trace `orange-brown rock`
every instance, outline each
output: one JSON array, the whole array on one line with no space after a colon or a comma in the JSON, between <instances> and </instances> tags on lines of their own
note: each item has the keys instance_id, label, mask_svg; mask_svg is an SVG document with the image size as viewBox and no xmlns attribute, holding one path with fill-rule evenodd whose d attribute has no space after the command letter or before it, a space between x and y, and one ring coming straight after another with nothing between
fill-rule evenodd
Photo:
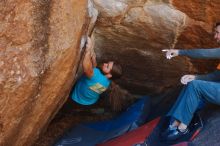
<instances>
[{"instance_id":1,"label":"orange-brown rock","mask_svg":"<svg viewBox=\"0 0 220 146\"><path fill-rule=\"evenodd\" d=\"M67 96L74 81L74 77L78 63L80 54L79 48L82 35L85 32L84 25L87 21L87 0L69 0L67 1L47 0L30 1L26 0L1 0L0 3L0 145L7 146L24 146L31 145L38 136L47 126L50 121L66 100ZM162 93L168 89L176 86L179 82L181 75L188 73L203 73L215 69L216 61L211 61L197 60L180 57L175 58L171 60L166 60L161 50L165 48L207 48L218 47L212 37L212 29L213 23L220 20L220 0L187 0L183 1L175 0L94 0L96 7L100 12L97 26L95 30L96 48L97 56L99 60L112 59L116 60L123 65L124 75L118 83L131 92L138 94L149 94Z\"/></svg>"},{"instance_id":2,"label":"orange-brown rock","mask_svg":"<svg viewBox=\"0 0 220 146\"><path fill-rule=\"evenodd\" d=\"M81 37L85 30L84 26L87 19L87 0L75 0L61 1L53 0L49 1L45 0L34 1L22 0L23 1L15 0L6 1L2 0L0 3L0 75L0 146L24 146L31 145L51 120L56 112L58 111L65 101L68 94L73 83L75 73L79 58L79 48Z\"/></svg>"}]
</instances>

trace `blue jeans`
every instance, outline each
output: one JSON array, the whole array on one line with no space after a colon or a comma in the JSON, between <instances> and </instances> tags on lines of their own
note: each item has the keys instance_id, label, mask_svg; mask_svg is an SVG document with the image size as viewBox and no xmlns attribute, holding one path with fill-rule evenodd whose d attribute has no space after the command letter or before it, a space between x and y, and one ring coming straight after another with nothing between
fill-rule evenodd
<instances>
[{"instance_id":1,"label":"blue jeans","mask_svg":"<svg viewBox=\"0 0 220 146\"><path fill-rule=\"evenodd\" d=\"M198 80L194 80L190 82L189 82L182 90L177 100L174 105L171 109L167 115L172 117L187 125L190 123L196 110L203 104L204 104L204 100L205 101L220 105L220 82L214 82Z\"/></svg>"}]
</instances>

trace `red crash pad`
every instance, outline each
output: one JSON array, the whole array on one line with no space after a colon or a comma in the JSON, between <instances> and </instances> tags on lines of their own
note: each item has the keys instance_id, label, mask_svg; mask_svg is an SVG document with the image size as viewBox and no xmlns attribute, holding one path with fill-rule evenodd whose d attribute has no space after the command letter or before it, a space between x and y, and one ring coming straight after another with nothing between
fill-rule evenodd
<instances>
[{"instance_id":1,"label":"red crash pad","mask_svg":"<svg viewBox=\"0 0 220 146\"><path fill-rule=\"evenodd\" d=\"M126 134L111 140L101 144L96 145L99 146L131 146L137 143L143 143L146 138L150 135L153 130L157 125L160 120L160 117L159 117L140 127L134 130L127 133Z\"/></svg>"},{"instance_id":2,"label":"red crash pad","mask_svg":"<svg viewBox=\"0 0 220 146\"><path fill-rule=\"evenodd\" d=\"M188 146L188 142L183 142L178 144L172 145L175 146Z\"/></svg>"}]
</instances>

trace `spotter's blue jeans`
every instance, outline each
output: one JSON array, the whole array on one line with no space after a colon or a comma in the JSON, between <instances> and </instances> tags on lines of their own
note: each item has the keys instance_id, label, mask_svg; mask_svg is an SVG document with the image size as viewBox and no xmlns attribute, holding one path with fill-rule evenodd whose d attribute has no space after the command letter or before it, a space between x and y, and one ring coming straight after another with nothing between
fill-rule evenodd
<instances>
[{"instance_id":1,"label":"spotter's blue jeans","mask_svg":"<svg viewBox=\"0 0 220 146\"><path fill-rule=\"evenodd\" d=\"M194 80L190 82L182 89L182 90L177 100L174 105L171 109L167 115L172 117L187 125L191 122L192 119L194 114L199 107L200 109L202 105L203 107L204 102L208 102L220 105L220 82L215 82L199 80Z\"/></svg>"}]
</instances>

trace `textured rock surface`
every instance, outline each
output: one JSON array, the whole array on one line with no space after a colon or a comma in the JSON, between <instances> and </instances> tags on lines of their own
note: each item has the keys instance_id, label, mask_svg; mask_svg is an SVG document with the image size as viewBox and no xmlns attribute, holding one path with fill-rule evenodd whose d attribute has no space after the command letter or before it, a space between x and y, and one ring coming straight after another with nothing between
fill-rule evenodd
<instances>
[{"instance_id":1,"label":"textured rock surface","mask_svg":"<svg viewBox=\"0 0 220 146\"><path fill-rule=\"evenodd\" d=\"M21 146L31 145L41 132L43 131L54 115L64 103L73 81L76 68L79 58L79 42L84 29L82 27L86 20L86 0L71 0L67 1L45 0L21 0L0 0L0 145L8 146L15 145ZM172 60L166 60L161 51L164 48L209 48L218 46L212 38L212 27L213 23L220 20L220 0L187 0L183 1L175 0L94 0L97 8L100 12L99 19L95 32L96 42L96 50L99 60L112 59L118 60L124 66L124 77L119 82L123 87L136 94L149 94L162 93L178 84L180 76L187 73L202 73L215 69L216 61L211 61L191 60L187 58L176 58Z\"/></svg>"},{"instance_id":2,"label":"textured rock surface","mask_svg":"<svg viewBox=\"0 0 220 146\"><path fill-rule=\"evenodd\" d=\"M0 3L0 78L0 145L11 146L31 145L52 118L59 108L63 105L71 87L73 82L77 62L79 59L79 43L84 30L83 27L86 21L87 13L87 0L71 0L67 1L45 0L34 1L24 0L11 0L7 1L3 0Z\"/></svg>"},{"instance_id":3,"label":"textured rock surface","mask_svg":"<svg viewBox=\"0 0 220 146\"><path fill-rule=\"evenodd\" d=\"M165 48L183 48L187 49L192 48L210 48L218 46L213 39L212 32L213 23L220 20L219 11L220 2L217 0L210 1L202 0L199 1L193 0L182 1L174 0L99 0L94 0L98 10L100 11L100 16L98 25L96 28L96 46L99 58L112 58L122 63L125 69L124 76L120 83L125 88L133 91L133 93L151 94L163 92L168 88L175 86L179 81L180 76L187 73L203 73L215 68L216 63L212 61L191 60L187 58L176 58L172 60L166 60L161 50Z\"/></svg>"}]
</instances>

